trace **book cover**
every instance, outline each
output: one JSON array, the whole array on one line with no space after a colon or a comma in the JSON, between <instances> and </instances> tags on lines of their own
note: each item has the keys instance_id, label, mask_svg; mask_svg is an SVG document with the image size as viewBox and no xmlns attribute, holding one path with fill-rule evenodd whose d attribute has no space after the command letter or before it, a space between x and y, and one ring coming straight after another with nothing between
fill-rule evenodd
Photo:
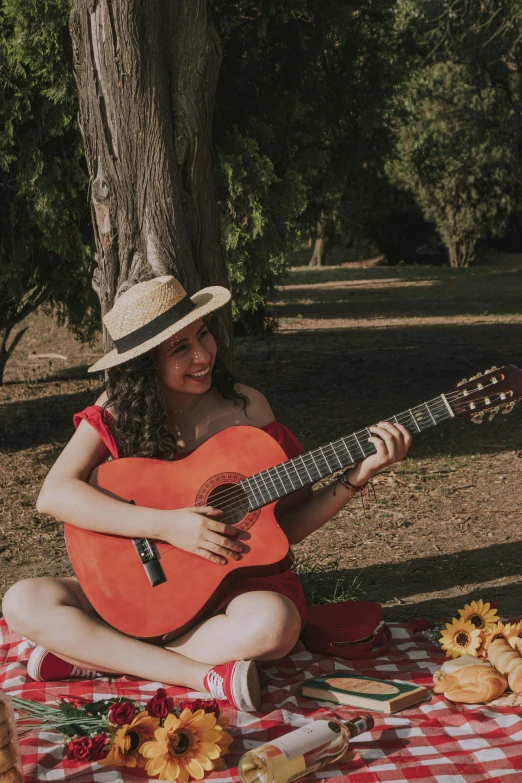
<instances>
[{"instance_id":1,"label":"book cover","mask_svg":"<svg viewBox=\"0 0 522 783\"><path fill-rule=\"evenodd\" d=\"M302 684L301 691L303 696L311 698L344 704L384 713L392 713L413 705L426 699L429 693L426 688L412 684L391 680L382 680L348 672L333 672L310 680Z\"/></svg>"}]
</instances>

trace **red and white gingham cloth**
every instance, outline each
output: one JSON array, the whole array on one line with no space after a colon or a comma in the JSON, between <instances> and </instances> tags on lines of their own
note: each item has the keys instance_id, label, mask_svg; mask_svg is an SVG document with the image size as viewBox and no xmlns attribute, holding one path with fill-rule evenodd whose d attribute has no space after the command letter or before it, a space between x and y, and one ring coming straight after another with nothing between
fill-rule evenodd
<instances>
[{"instance_id":1,"label":"red and white gingham cloth","mask_svg":"<svg viewBox=\"0 0 522 783\"><path fill-rule=\"evenodd\" d=\"M319 771L312 779L337 778L336 783L425 783L481 783L485 781L522 783L522 710L518 708L471 707L454 705L433 694L430 701L388 717L375 714L375 729L352 740L353 752L330 768ZM403 679L427 686L432 685L432 675L444 659L444 654L410 626L393 624L393 641L385 657L352 666L349 662L311 654L299 643L291 655L275 664L260 665L264 696L262 712L257 714L239 713L227 705L224 711L230 722L230 730L235 739L225 760L229 769L214 772L207 777L214 783L237 783L237 761L243 752L282 735L312 719L334 714L345 720L362 711L332 706L302 697L298 693L302 682L323 673L356 668L361 673L386 679ZM61 697L107 698L116 695L125 695L145 703L160 684L125 677L113 679L52 683L36 683L27 679L26 662L31 650L30 644L7 628L4 621L0 620L0 687L8 693L48 703ZM60 736L48 731L21 737L25 782L64 781L68 783L135 783L148 779L141 770L101 767L97 764L70 762L64 758L64 747ZM175 697L202 696L184 689L171 687L167 692Z\"/></svg>"}]
</instances>

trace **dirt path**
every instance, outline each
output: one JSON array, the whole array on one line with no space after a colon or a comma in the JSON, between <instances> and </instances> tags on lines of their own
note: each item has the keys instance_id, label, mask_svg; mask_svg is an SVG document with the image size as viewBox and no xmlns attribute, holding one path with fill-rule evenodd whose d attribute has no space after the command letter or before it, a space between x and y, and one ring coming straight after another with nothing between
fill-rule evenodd
<instances>
[{"instance_id":1,"label":"dirt path","mask_svg":"<svg viewBox=\"0 0 522 783\"><path fill-rule=\"evenodd\" d=\"M273 305L281 330L261 340L243 338L237 342L237 377L266 392L278 419L289 425L308 449L450 390L461 379L493 365L520 364L522 262L503 266L465 270L348 265L321 269L297 268ZM522 536L519 531L522 502L522 408L507 416L497 416L493 422L479 427L456 420L415 438L409 459L375 479L377 498L368 513L355 501L326 526L295 549L306 588L312 600L355 595L386 603L388 619L451 616L465 600L482 597L497 601L503 614L521 614ZM9 368L6 386L0 389L0 510L3 536L0 545L0 592L25 575L67 573L68 565L60 526L35 511L34 501L45 474L72 431L71 414L94 401L100 385L84 372L100 349L81 346L43 315L36 315ZM68 358L27 358L31 352L60 354Z\"/></svg>"}]
</instances>

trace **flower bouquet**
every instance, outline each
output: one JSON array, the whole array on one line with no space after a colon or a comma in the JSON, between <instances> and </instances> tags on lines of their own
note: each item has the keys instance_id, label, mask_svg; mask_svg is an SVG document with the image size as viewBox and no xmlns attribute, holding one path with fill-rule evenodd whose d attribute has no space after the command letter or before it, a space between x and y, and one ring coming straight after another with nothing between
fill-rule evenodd
<instances>
[{"instance_id":1,"label":"flower bouquet","mask_svg":"<svg viewBox=\"0 0 522 783\"><path fill-rule=\"evenodd\" d=\"M497 608L489 602L481 600L471 602L459 611L459 617L451 620L441 632L440 643L447 656L453 660L443 664L442 669L434 675L435 693L442 693L452 701L471 703L492 702L501 705L508 702L499 699L508 687L513 691L508 704L518 704L522 696L522 621L517 623L503 623L497 615Z\"/></svg>"},{"instance_id":2,"label":"flower bouquet","mask_svg":"<svg viewBox=\"0 0 522 783\"><path fill-rule=\"evenodd\" d=\"M85 699L59 700L57 707L42 704L11 696L13 705L19 713L18 724L21 731L37 728L52 729L64 735L68 759L78 761L94 761L98 764L144 768L149 777L157 777L161 780L185 783L190 779L201 780L206 772L225 767L222 756L227 753L232 737L224 730L229 726L215 700L207 701L200 700L176 702L160 687L145 706L123 697L90 702Z\"/></svg>"}]
</instances>

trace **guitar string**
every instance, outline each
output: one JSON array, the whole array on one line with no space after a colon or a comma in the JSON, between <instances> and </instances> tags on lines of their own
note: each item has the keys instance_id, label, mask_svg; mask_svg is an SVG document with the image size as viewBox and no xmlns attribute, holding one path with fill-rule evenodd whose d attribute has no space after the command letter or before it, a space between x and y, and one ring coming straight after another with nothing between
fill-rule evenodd
<instances>
[{"instance_id":1,"label":"guitar string","mask_svg":"<svg viewBox=\"0 0 522 783\"><path fill-rule=\"evenodd\" d=\"M313 483L323 477L312 478L305 464L299 470L294 464L294 469L301 483L300 486L287 485L289 476L283 478L278 473L278 479L284 491L280 494L272 476L268 475L268 479L276 491L276 495L272 497L268 482L263 479L264 486L258 482L255 490L250 487L252 498L257 502L259 496L262 501L260 508L302 487ZM216 498L211 499L212 505L219 508L225 516L220 516L217 520L225 523L230 514L235 515L236 512L241 512L244 518L248 512L249 495L240 485L236 485L224 493L220 500L221 505L217 507ZM329 471L326 475L330 475L335 472L325 459Z\"/></svg>"},{"instance_id":2,"label":"guitar string","mask_svg":"<svg viewBox=\"0 0 522 783\"><path fill-rule=\"evenodd\" d=\"M354 449L362 450L363 456L357 461L361 461L366 456L357 441L368 437L365 432L368 428L364 430L360 430L356 433L337 440L318 449L322 451L323 457L329 469L330 469L329 461L328 457L333 456L339 461L335 451L335 444L346 449L350 454L350 445ZM217 494L212 500L214 505L218 502L222 503L231 500L235 500L240 497L244 498L246 493L236 485L235 487ZM262 477L265 487L258 483L256 488L249 487L256 501L256 492L261 496L262 500L267 503L277 499L277 495L274 499L270 497L270 491L268 486ZM314 483L317 479L310 481L311 477L307 469L306 462L300 468L294 464L292 466L303 486L310 483ZM401 417L411 426L412 415L411 411L416 409L412 409L393 416L386 420L387 422L395 418L398 422ZM436 415L442 410L447 410L445 404L441 400L436 406L432 406L431 410ZM284 495L297 488L292 486L292 489L287 491L285 481L289 481L289 476L282 478L278 472L277 476L285 491ZM259 475L259 473L268 473L267 478L273 485L277 491L277 488L273 479L267 471L277 468L281 466L277 465L253 475ZM313 463L316 463L310 451L298 456L306 457L308 454ZM230 509L230 506L225 506L220 509L225 512ZM265 491L269 492L269 500L264 499ZM430 414L422 411L424 417L429 416L428 422L431 418ZM427 403L417 407L423 408L430 404ZM436 424L435 419L428 426L433 426ZM355 436L359 434L359 439ZM280 465L286 464L286 461ZM427 427L422 428L427 430ZM288 459L288 462L293 461ZM317 469L317 464L314 465ZM403 417L409 417L406 419ZM336 471L334 469L332 473Z\"/></svg>"},{"instance_id":3,"label":"guitar string","mask_svg":"<svg viewBox=\"0 0 522 783\"><path fill-rule=\"evenodd\" d=\"M230 514L232 520L236 511L244 512L245 501L248 501L248 494L237 484L233 489L225 491L219 496L219 494L213 499L214 503L220 496L221 503L223 500L234 501L221 509L224 513L224 517L221 517L219 521L225 521ZM442 409L448 411L443 399L438 398L434 398L434 400L429 401L406 411L402 412L387 419L384 421L390 421L395 418L398 422L400 417L408 416L412 419L412 411L418 408L427 408L430 403L436 403L430 410L435 414ZM357 445L363 454L363 458L365 457L364 452L357 441L356 437L356 433L329 443L331 444L319 448L323 452L324 460L327 465L328 469L330 469L329 462L325 454L325 450L328 448L337 459L335 452L334 444L344 441L344 443L349 440L355 441L354 446ZM304 467L304 471L301 467L301 472L294 464L293 466L300 481L304 479L303 487L314 482L311 478L305 463ZM465 402L470 395L465 395L461 392L456 390L455 392L448 395L445 395L447 400L450 397L454 399L460 396ZM263 489L258 486L257 490L261 496L262 500L265 500ZM165 547L169 550L173 546L165 543L167 542L161 542L164 544L160 551L164 551ZM279 475L278 477L284 489L286 490L285 482ZM277 495L276 498L270 498L265 502L267 504L277 499ZM268 477L274 486L277 490L275 483L270 475ZM295 488L292 485L292 489L284 493L287 494L295 489L299 489L299 487ZM429 424L434 427L437 422L433 418L433 424ZM363 430L356 431L363 434L364 430ZM306 457L306 453L298 456ZM255 500L255 492L251 491ZM265 489L268 490L268 488L265 481ZM272 466L277 469L278 466ZM313 457L310 458L315 462ZM364 429L368 431L368 427ZM424 417L427 414L423 413Z\"/></svg>"},{"instance_id":4,"label":"guitar string","mask_svg":"<svg viewBox=\"0 0 522 783\"><path fill-rule=\"evenodd\" d=\"M248 500L248 494L240 487L237 485L229 490L225 490L215 496L212 500L213 504L220 503L228 503L220 509L226 515L218 521L223 521L227 516L227 514L242 510L246 500ZM337 440L320 448L327 466L330 471L329 457L333 456L339 461L337 456L335 447L337 444L346 449L350 455L350 446L361 451L363 455L362 459L366 456L358 441L367 437L362 429L357 431L358 432ZM413 415L413 411L417 408L422 408L426 407L428 411L432 411L436 415L441 410L447 410L444 401L440 396L425 403L391 417L384 421L390 421L394 419L398 422L402 419L406 421L404 417L408 417L407 422L411 425L411 420L417 421ZM249 487L253 495L255 501L257 502L256 494L258 493L265 504L277 499L278 493L273 499L267 485L263 478L265 485L264 489L256 480L257 486L255 489ZM303 464L300 468L294 462L292 466L303 486L314 482L307 468L306 464L303 459ZM465 400L470 395L464 395L462 391L456 390L455 392L446 395L446 399L459 397ZM286 494L298 488L292 487L288 492L285 482L277 472L277 476ZM277 493L277 488L273 479L269 472L267 477L273 485ZM265 498L265 490L268 491L268 499ZM357 433L360 433L361 437L357 439ZM278 466L272 466L277 471ZM305 457L306 453L298 456ZM312 462L316 462L311 455ZM423 412L423 416L427 415ZM364 429L368 432L368 428Z\"/></svg>"},{"instance_id":5,"label":"guitar string","mask_svg":"<svg viewBox=\"0 0 522 783\"><path fill-rule=\"evenodd\" d=\"M362 450L357 440L367 438L365 431L369 428L363 430L359 430L355 433L339 439L317 449L322 451L324 460L327 464L327 467L330 468L328 457L333 456L338 459L335 452L335 446L336 444L350 452L350 446L354 449ZM213 503L226 501L240 496L244 496L242 488L238 493L235 488L233 489L225 490L215 495L212 499ZM391 417L384 421L390 421L395 418L400 424L402 419L411 426L412 416L412 412L417 407L422 408L435 401L430 401L414 408L400 413ZM312 482L306 480L307 474L306 466L299 468L294 463L293 468L298 476L299 480L306 478L302 486ZM447 411L446 406L442 400L429 409L436 415L442 411ZM267 486L263 487L259 485L254 489L251 488L255 498L256 490L263 498L264 490L269 488ZM286 490L285 481L289 480L288 476L284 480L278 473L278 477L282 485ZM275 465L258 473L264 473L273 469L277 469L279 465ZM314 448L310 451L298 456L304 457L316 450ZM431 419L430 414L423 411L423 417L429 417L428 421ZM269 474L267 477L271 483L275 485L272 477ZM357 461L360 461L366 457L363 451L363 457ZM435 426L431 421L429 426ZM312 462L314 462L314 457L311 455ZM226 506L221 510L226 511ZM280 465L285 465L286 461ZM293 461L288 459L288 462ZM358 434L360 437L356 438ZM418 421L413 417L416 422ZM332 473L336 471L334 469ZM257 473L253 475L259 475ZM272 502L270 500L266 502Z\"/></svg>"}]
</instances>

